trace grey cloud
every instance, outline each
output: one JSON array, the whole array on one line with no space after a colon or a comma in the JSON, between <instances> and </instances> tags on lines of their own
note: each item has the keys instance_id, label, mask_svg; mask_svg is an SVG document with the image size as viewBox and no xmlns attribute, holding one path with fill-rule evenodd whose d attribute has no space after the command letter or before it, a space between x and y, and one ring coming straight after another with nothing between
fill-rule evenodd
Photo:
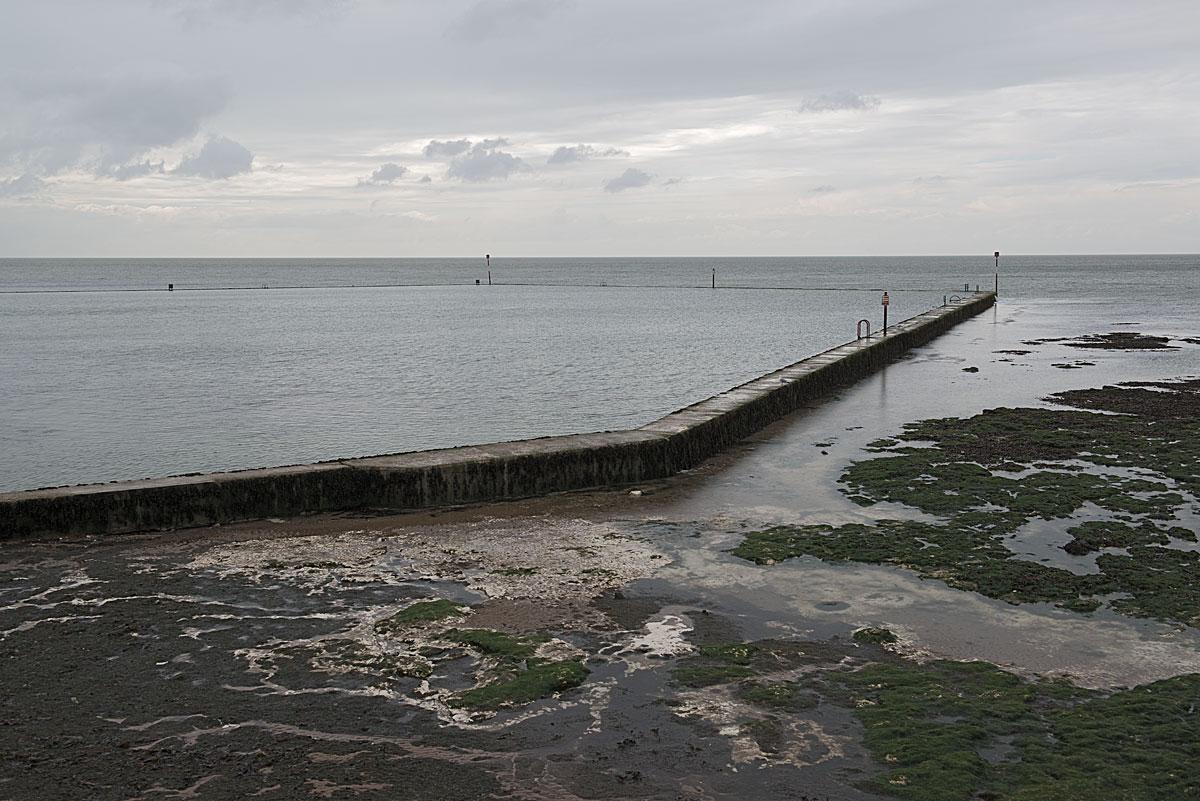
<instances>
[{"instance_id":1,"label":"grey cloud","mask_svg":"<svg viewBox=\"0 0 1200 801\"><path fill-rule=\"evenodd\" d=\"M173 145L197 135L203 120L226 107L230 96L226 83L214 78L141 77L68 79L40 77L19 79L13 88L8 129L0 138L0 159L20 165L26 171L45 176L80 166L99 175L109 175L155 148Z\"/></svg>"},{"instance_id":2,"label":"grey cloud","mask_svg":"<svg viewBox=\"0 0 1200 801\"><path fill-rule=\"evenodd\" d=\"M684 179L680 177L673 177L675 178L670 178L664 181L662 185L665 187L670 187L682 183Z\"/></svg>"},{"instance_id":3,"label":"grey cloud","mask_svg":"<svg viewBox=\"0 0 1200 801\"><path fill-rule=\"evenodd\" d=\"M417 182L422 184L426 183L430 183L433 181L429 175L425 175Z\"/></svg>"},{"instance_id":4,"label":"grey cloud","mask_svg":"<svg viewBox=\"0 0 1200 801\"><path fill-rule=\"evenodd\" d=\"M505 139L490 139L476 143L468 150L452 160L446 174L447 178L457 178L471 182L482 182L498 178L505 179L512 173L529 169L523 160L496 148L506 143Z\"/></svg>"},{"instance_id":5,"label":"grey cloud","mask_svg":"<svg viewBox=\"0 0 1200 801\"><path fill-rule=\"evenodd\" d=\"M835 186L827 184L823 184L812 188L812 193L819 193L823 194L836 192L837 190Z\"/></svg>"},{"instance_id":6,"label":"grey cloud","mask_svg":"<svg viewBox=\"0 0 1200 801\"><path fill-rule=\"evenodd\" d=\"M370 177L358 181L359 186L382 185L388 185L393 183L409 172L408 168L392 163L388 163L383 165L372 173Z\"/></svg>"},{"instance_id":7,"label":"grey cloud","mask_svg":"<svg viewBox=\"0 0 1200 801\"><path fill-rule=\"evenodd\" d=\"M233 140L223 137L211 137L197 156L186 156L173 172L183 175L188 175L212 179L227 179L239 174L251 171L253 156L249 150Z\"/></svg>"},{"instance_id":8,"label":"grey cloud","mask_svg":"<svg viewBox=\"0 0 1200 801\"><path fill-rule=\"evenodd\" d=\"M474 42L521 33L531 24L548 17L565 4L560 0L479 0L450 25L449 33L452 37Z\"/></svg>"},{"instance_id":9,"label":"grey cloud","mask_svg":"<svg viewBox=\"0 0 1200 801\"><path fill-rule=\"evenodd\" d=\"M156 163L148 161L144 161L136 163L117 167L110 170L109 175L119 181L125 181L140 177L153 174L159 174L164 172L164 162L160 161Z\"/></svg>"},{"instance_id":10,"label":"grey cloud","mask_svg":"<svg viewBox=\"0 0 1200 801\"><path fill-rule=\"evenodd\" d=\"M467 151L471 146L470 140L463 139L448 141L431 140L422 151L424 156L431 159L445 157L453 157Z\"/></svg>"},{"instance_id":11,"label":"grey cloud","mask_svg":"<svg viewBox=\"0 0 1200 801\"><path fill-rule=\"evenodd\" d=\"M25 174L12 179L0 180L0 197L26 197L38 194L45 188L45 182L33 175Z\"/></svg>"},{"instance_id":12,"label":"grey cloud","mask_svg":"<svg viewBox=\"0 0 1200 801\"><path fill-rule=\"evenodd\" d=\"M585 144L581 144L573 147L559 146L547 160L547 164L565 164L588 159L618 156L629 156L628 152L613 148L609 148L601 150Z\"/></svg>"},{"instance_id":13,"label":"grey cloud","mask_svg":"<svg viewBox=\"0 0 1200 801\"><path fill-rule=\"evenodd\" d=\"M881 101L877 98L862 95L846 90L842 90L807 98L802 103L800 109L801 113L819 113L843 110L857 110L864 111L873 110L879 106Z\"/></svg>"},{"instance_id":14,"label":"grey cloud","mask_svg":"<svg viewBox=\"0 0 1200 801\"><path fill-rule=\"evenodd\" d=\"M604 191L609 192L619 192L627 189L644 187L649 184L653 180L651 175L639 169L633 168L627 168L623 174L605 183L604 187Z\"/></svg>"}]
</instances>

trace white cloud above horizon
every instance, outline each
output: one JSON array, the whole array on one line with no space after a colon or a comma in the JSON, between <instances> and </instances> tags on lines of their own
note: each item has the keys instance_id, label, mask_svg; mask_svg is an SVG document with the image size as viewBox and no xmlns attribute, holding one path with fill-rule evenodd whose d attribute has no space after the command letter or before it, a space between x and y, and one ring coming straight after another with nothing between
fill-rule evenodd
<instances>
[{"instance_id":1,"label":"white cloud above horizon","mask_svg":"<svg viewBox=\"0 0 1200 801\"><path fill-rule=\"evenodd\" d=\"M520 255L857 254L1195 251L1200 185L1200 5L1172 0L1048 4L1024 0L993 7L934 0L812 5L777 0L591 4L566 0L458 0L443 5L375 0L270 1L249 7L226 0L190 0L170 7L148 0L48 0L0 6L0 255L449 256L500 249Z\"/></svg>"}]
</instances>

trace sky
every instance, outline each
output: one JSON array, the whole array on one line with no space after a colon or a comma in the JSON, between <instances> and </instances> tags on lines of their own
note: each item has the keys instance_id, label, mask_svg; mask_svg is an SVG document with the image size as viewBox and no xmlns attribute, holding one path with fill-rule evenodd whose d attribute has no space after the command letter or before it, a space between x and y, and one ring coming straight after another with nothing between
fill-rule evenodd
<instances>
[{"instance_id":1,"label":"sky","mask_svg":"<svg viewBox=\"0 0 1200 801\"><path fill-rule=\"evenodd\" d=\"M1004 0L438 0L0 0L0 257L314 257L920 255L1200 252L1200 3L1195 0Z\"/></svg>"}]
</instances>

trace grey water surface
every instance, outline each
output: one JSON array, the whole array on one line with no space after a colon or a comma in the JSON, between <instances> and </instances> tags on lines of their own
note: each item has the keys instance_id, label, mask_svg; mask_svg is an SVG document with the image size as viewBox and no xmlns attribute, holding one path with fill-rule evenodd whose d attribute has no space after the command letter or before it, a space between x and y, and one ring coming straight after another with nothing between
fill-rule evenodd
<instances>
[{"instance_id":1,"label":"grey water surface","mask_svg":"<svg viewBox=\"0 0 1200 801\"><path fill-rule=\"evenodd\" d=\"M308 462L560 434L632 428L763 374L854 338L859 319L881 326L881 291L889 291L891 322L924 312L967 288L993 286L994 260L988 256L927 258L493 259L489 268L484 259L386 260L3 259L0 269L0 491ZM1200 258L1192 256L1005 257L1000 295L1108 305L1165 319L1186 319L1185 299L1195 285Z\"/></svg>"}]
</instances>

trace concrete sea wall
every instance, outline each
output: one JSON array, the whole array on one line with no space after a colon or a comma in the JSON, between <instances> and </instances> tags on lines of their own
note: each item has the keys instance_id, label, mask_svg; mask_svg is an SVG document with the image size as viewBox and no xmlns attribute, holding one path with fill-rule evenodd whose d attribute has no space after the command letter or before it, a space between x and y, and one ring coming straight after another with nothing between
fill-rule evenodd
<instances>
[{"instance_id":1,"label":"concrete sea wall","mask_svg":"<svg viewBox=\"0 0 1200 801\"><path fill-rule=\"evenodd\" d=\"M977 293L889 327L887 333L853 341L756 379L634 430L574 435L253 470L67 487L0 494L0 539L109 534L201 526L311 512L359 509L414 509L535 496L554 492L613 486L666 477L696 464L835 388L856 381L995 303L995 293Z\"/></svg>"}]
</instances>

